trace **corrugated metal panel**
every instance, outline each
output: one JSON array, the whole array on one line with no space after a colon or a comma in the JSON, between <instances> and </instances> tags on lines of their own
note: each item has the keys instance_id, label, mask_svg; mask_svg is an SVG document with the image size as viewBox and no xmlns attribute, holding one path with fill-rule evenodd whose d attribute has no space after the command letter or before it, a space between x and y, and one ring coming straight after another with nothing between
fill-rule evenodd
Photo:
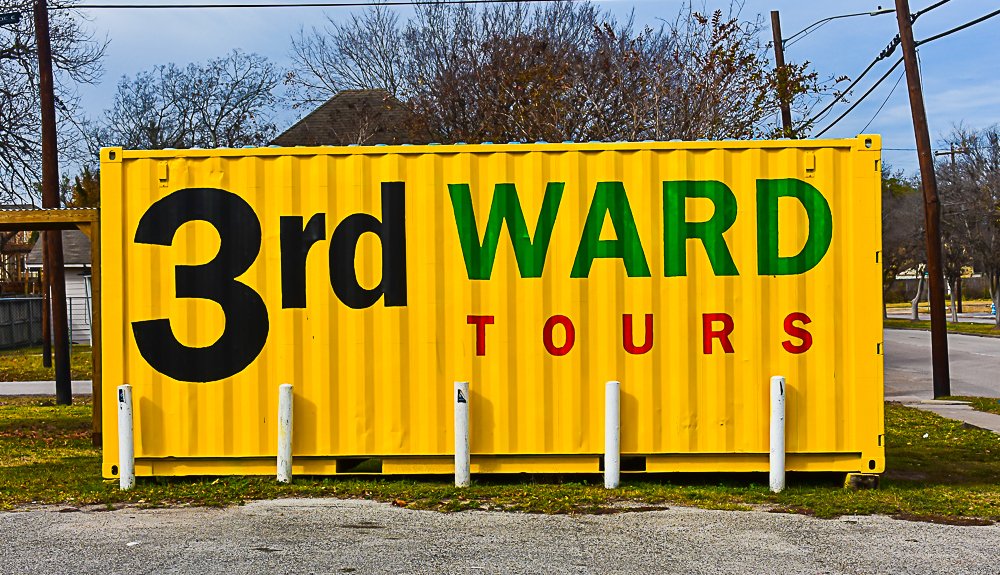
<instances>
[{"instance_id":1,"label":"corrugated metal panel","mask_svg":"<svg viewBox=\"0 0 1000 575\"><path fill-rule=\"evenodd\" d=\"M406 456L384 471L438 470L453 448L451 389L455 380L471 381L471 448L480 470L511 470L524 455L593 456L603 451L603 391L606 380L622 381L622 453L648 456L649 469L767 469L768 378L779 373L788 379L787 441L790 469L883 470L882 399L879 137L862 135L855 139L819 141L500 145L207 150L136 152L109 149L102 151L105 429L115 430L114 386L133 384L139 474L195 472L272 473L264 458L275 456L278 384L295 385L294 455L321 458ZM221 248L220 231L204 220L168 226L170 218L191 218L190 202L162 210L160 222L150 220L153 204L179 198L206 198L208 187L247 202L262 230L259 249L233 207L225 202L205 207L239 240L226 251L244 253L238 281L260 296L266 306L267 342L246 368L233 375L200 382L172 376L202 365L181 353L164 360L165 345L138 347L134 323L166 318L179 347L211 347L230 324L252 334L252 306L228 318L218 303L182 294L222 288L232 282L209 280L204 267ZM380 191L384 182L404 183L406 305L387 307L385 297L363 310L346 306L331 288L331 237L358 224L357 212L385 221ZM814 268L794 275L760 275L758 181L787 179L819 191L832 213L832 241ZM468 184L480 242L498 184L514 184L529 235L538 244L539 217L549 182L564 184L541 277L522 277L505 221L489 280L469 279L449 184ZM667 251L664 181L719 181L732 191L735 221L722 236L738 275L715 275L703 241L686 240L687 275L666 277ZM610 212L595 208L601 241L630 234L618 188L624 189L642 252L633 252L631 274L646 277L630 277L621 258L596 257L586 277L571 277L597 189L609 181ZM325 214L323 230L306 258L304 308L283 306L291 285L282 275L282 257L290 270L291 236L281 243L282 216L300 216L299 229L315 214ZM811 224L802 201L784 196L777 201L777 242L782 258L801 252ZM355 265L361 287L371 288L381 281L383 248L376 235L366 232L359 239ZM575 343L565 356L552 355L542 342L545 323L556 314L571 320ZM705 354L705 314L728 314L733 319L730 354L718 338ZM804 353L791 353L783 346L803 343L785 331L787 316L806 313L813 346ZM653 316L653 349L641 355L625 352L623 316L632 314L635 346L643 345L646 313ZM707 222L717 211L711 199L684 199L687 222ZM485 355L478 356L472 315L494 316L486 330ZM118 455L114 433L106 433L104 474L110 477ZM334 262L333 282L347 286L352 271ZM160 235L159 245L136 237L145 214L145 234ZM564 457L552 459L554 469L580 469ZM314 472L335 472L335 465L309 460ZM555 327L552 345L564 345L563 328ZM177 365L156 371L151 356ZM485 456L510 457L491 465ZM608 241L595 252L615 250Z\"/></svg>"}]
</instances>

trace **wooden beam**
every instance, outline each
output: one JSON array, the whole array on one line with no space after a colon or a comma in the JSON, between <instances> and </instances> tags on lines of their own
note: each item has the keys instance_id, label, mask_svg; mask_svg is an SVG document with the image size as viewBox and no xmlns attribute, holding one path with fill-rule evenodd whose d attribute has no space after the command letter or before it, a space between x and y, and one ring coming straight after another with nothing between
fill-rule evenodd
<instances>
[{"instance_id":1,"label":"wooden beam","mask_svg":"<svg viewBox=\"0 0 1000 575\"><path fill-rule=\"evenodd\" d=\"M77 224L77 228L93 243L92 230L97 227L92 223L87 223L85 224Z\"/></svg>"},{"instance_id":2,"label":"wooden beam","mask_svg":"<svg viewBox=\"0 0 1000 575\"><path fill-rule=\"evenodd\" d=\"M92 441L95 447L102 447L102 401L103 382L102 371L102 342L101 259L100 226L96 223L88 226L90 231L92 264L91 269L91 304L92 320L91 324L92 356Z\"/></svg>"},{"instance_id":3,"label":"wooden beam","mask_svg":"<svg viewBox=\"0 0 1000 575\"><path fill-rule=\"evenodd\" d=\"M36 230L40 231L78 229L86 235L91 241L92 335L93 404L92 421L92 441L96 447L102 444L102 401L101 304L100 239L99 210L91 208L77 209L0 210L0 232Z\"/></svg>"},{"instance_id":4,"label":"wooden beam","mask_svg":"<svg viewBox=\"0 0 1000 575\"><path fill-rule=\"evenodd\" d=\"M99 211L95 209L49 209L27 210L0 210L0 231L40 230L38 231L73 229L81 225L87 225L99 221Z\"/></svg>"}]
</instances>

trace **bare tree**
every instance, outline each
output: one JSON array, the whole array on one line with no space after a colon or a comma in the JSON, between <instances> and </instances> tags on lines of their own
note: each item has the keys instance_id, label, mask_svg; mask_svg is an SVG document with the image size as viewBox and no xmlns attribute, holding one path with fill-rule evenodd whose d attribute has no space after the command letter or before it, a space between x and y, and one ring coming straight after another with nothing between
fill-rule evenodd
<instances>
[{"instance_id":1,"label":"bare tree","mask_svg":"<svg viewBox=\"0 0 1000 575\"><path fill-rule=\"evenodd\" d=\"M948 195L943 198L952 214L957 231L964 236L963 240L975 269L987 279L990 295L995 306L1000 307L1000 124L976 131L959 127L955 129L949 139L965 150L956 162L955 168L949 171L945 189ZM1000 314L996 315L996 327L1000 330Z\"/></svg>"},{"instance_id":2,"label":"bare tree","mask_svg":"<svg viewBox=\"0 0 1000 575\"><path fill-rule=\"evenodd\" d=\"M277 90L281 83L281 72L265 57L235 50L226 56L200 64L193 63L183 67L172 64L162 65L120 81L113 106L105 112L94 138L99 145L111 145L137 149L209 147L235 147L266 144L277 131L273 118L279 100Z\"/></svg>"},{"instance_id":3,"label":"bare tree","mask_svg":"<svg viewBox=\"0 0 1000 575\"><path fill-rule=\"evenodd\" d=\"M292 59L295 67L286 74L285 81L290 87L297 107L305 105L312 107L318 106L340 91L350 89L384 89L397 96L402 88L401 74L403 61L403 44L397 14L387 7L377 4L361 14L353 14L347 22L339 22L328 16L322 27L302 28L292 42Z\"/></svg>"},{"instance_id":4,"label":"bare tree","mask_svg":"<svg viewBox=\"0 0 1000 575\"><path fill-rule=\"evenodd\" d=\"M960 289L962 276L973 263L968 244L969 236L965 228L965 205L962 199L963 182L962 167L952 161L938 161L935 170L942 200L941 211L941 227L944 276L949 288L951 321L958 323L958 302L960 298Z\"/></svg>"},{"instance_id":5,"label":"bare tree","mask_svg":"<svg viewBox=\"0 0 1000 575\"><path fill-rule=\"evenodd\" d=\"M724 11L703 14L687 4L674 22L637 29L631 18L621 22L592 3L564 1L533 5L521 2L484 6L444 3L416 6L414 16L404 23L386 6L376 5L345 23L304 30L292 42L293 69L286 78L300 105L324 101L340 90L384 88L411 108L421 124L421 131L440 141L559 141L724 138L758 137L776 134L777 88L794 95L815 94L822 88L807 64L786 66L780 77L769 64L761 19L741 20L739 2Z\"/></svg>"},{"instance_id":6,"label":"bare tree","mask_svg":"<svg viewBox=\"0 0 1000 575\"><path fill-rule=\"evenodd\" d=\"M31 0L18 0L7 4L4 12L15 11L27 15L19 23L0 27L0 203L30 202L39 198L36 182L40 181L41 159L41 135L39 127L40 111L39 107L37 57ZM85 17L71 8L74 2L50 2L50 32L55 80L60 160L79 160L87 152L80 137L81 117L75 85L97 83L103 71L100 64L107 42L98 40L84 27Z\"/></svg>"},{"instance_id":7,"label":"bare tree","mask_svg":"<svg viewBox=\"0 0 1000 575\"><path fill-rule=\"evenodd\" d=\"M924 261L922 203L922 198L914 182L905 176L902 170L893 170L890 166L883 164L882 177L882 237L883 301L900 273L912 269L918 270L919 275L916 301L919 301L923 280L922 262Z\"/></svg>"}]
</instances>

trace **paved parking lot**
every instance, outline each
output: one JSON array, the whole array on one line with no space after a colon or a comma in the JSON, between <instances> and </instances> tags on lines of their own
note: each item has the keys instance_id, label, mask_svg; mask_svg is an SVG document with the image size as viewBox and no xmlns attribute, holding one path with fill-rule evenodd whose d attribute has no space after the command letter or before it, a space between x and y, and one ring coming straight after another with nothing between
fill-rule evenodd
<instances>
[{"instance_id":1,"label":"paved parking lot","mask_svg":"<svg viewBox=\"0 0 1000 575\"><path fill-rule=\"evenodd\" d=\"M407 510L375 502L318 499L267 501L223 509L175 509L61 513L54 509L0 514L1 573L207 574L410 573L632 573L739 574L748 573L815 574L930 573L996 574L1000 559L1000 526L949 526L896 520L884 517L847 517L829 521L791 514L709 511L683 508L592 516L553 516L484 512L442 513Z\"/></svg>"}]
</instances>

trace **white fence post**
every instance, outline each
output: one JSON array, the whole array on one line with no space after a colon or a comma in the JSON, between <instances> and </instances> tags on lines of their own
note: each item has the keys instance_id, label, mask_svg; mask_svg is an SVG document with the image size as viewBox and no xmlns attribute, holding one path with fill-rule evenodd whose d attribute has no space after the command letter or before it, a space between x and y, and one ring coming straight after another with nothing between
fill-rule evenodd
<instances>
[{"instance_id":1,"label":"white fence post","mask_svg":"<svg viewBox=\"0 0 1000 575\"><path fill-rule=\"evenodd\" d=\"M292 440L293 418L293 386L289 384L281 384L279 388L278 413L278 426L277 481L281 483L290 483L292 479Z\"/></svg>"},{"instance_id":2,"label":"white fence post","mask_svg":"<svg viewBox=\"0 0 1000 575\"><path fill-rule=\"evenodd\" d=\"M134 438L132 392L132 387L127 384L118 386L118 440L119 462L119 484L121 490L131 490L135 485Z\"/></svg>"},{"instance_id":3,"label":"white fence post","mask_svg":"<svg viewBox=\"0 0 1000 575\"><path fill-rule=\"evenodd\" d=\"M770 466L769 483L771 491L777 493L781 492L785 487L785 460L786 456L785 441L785 378L781 376L773 376L770 381L770 449L769 462Z\"/></svg>"},{"instance_id":4,"label":"white fence post","mask_svg":"<svg viewBox=\"0 0 1000 575\"><path fill-rule=\"evenodd\" d=\"M610 381L606 383L605 404L605 446L604 469L604 481L606 489L613 489L619 487L620 483L620 383L616 381Z\"/></svg>"},{"instance_id":5,"label":"white fence post","mask_svg":"<svg viewBox=\"0 0 1000 575\"><path fill-rule=\"evenodd\" d=\"M455 391L454 395L455 401L454 407L455 411L454 417L455 423L455 486L460 487L468 487L471 481L470 460L469 425L469 382L455 382L454 387Z\"/></svg>"}]
</instances>

